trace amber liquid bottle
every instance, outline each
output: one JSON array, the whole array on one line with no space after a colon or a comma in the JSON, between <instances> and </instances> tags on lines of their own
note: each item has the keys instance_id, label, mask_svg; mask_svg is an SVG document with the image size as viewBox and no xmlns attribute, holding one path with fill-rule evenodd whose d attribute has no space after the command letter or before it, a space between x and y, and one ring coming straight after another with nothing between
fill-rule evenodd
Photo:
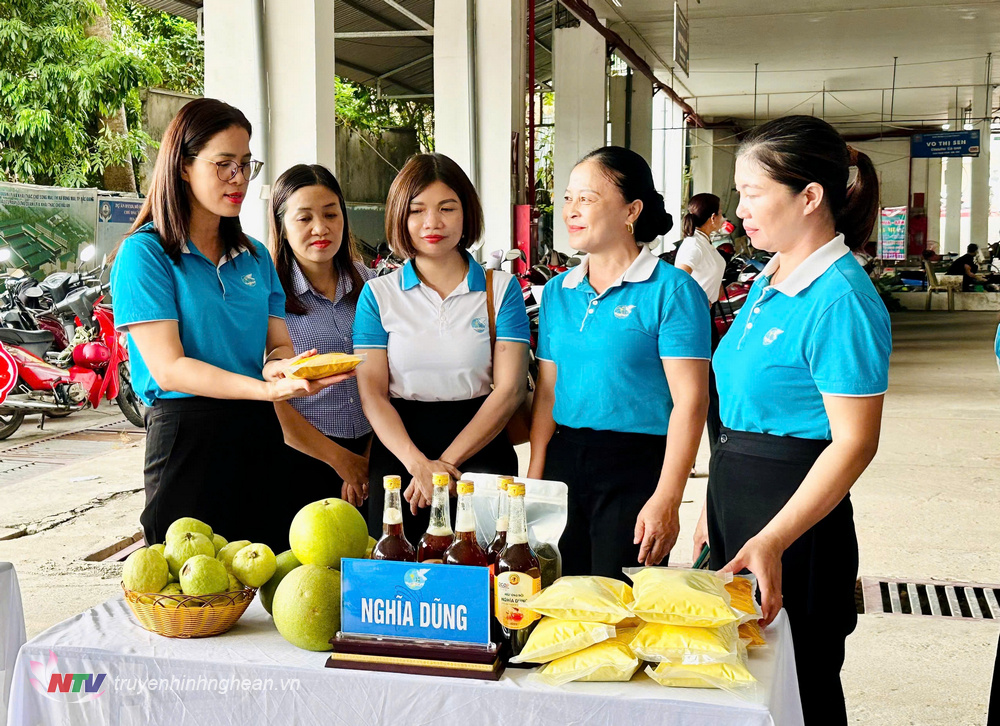
<instances>
[{"instance_id":1,"label":"amber liquid bottle","mask_svg":"<svg viewBox=\"0 0 1000 726\"><path fill-rule=\"evenodd\" d=\"M417 551L417 562L442 563L445 550L454 542L454 533L451 526L449 494L450 477L447 473L435 472L433 476L433 491L428 529L419 541Z\"/></svg>"},{"instance_id":2,"label":"amber liquid bottle","mask_svg":"<svg viewBox=\"0 0 1000 726\"><path fill-rule=\"evenodd\" d=\"M455 527L456 533L454 542L444 552L444 563L488 567L487 555L477 540L476 523L472 500L474 492L474 482L462 480L457 483L458 498Z\"/></svg>"},{"instance_id":3,"label":"amber liquid bottle","mask_svg":"<svg viewBox=\"0 0 1000 726\"><path fill-rule=\"evenodd\" d=\"M416 562L416 551L413 545L406 539L403 529L401 499L401 477L389 475L384 477L385 497L383 515L383 534L372 550L371 559L376 560L388 560L412 562Z\"/></svg>"},{"instance_id":4,"label":"amber liquid bottle","mask_svg":"<svg viewBox=\"0 0 1000 726\"><path fill-rule=\"evenodd\" d=\"M533 612L520 608L526 600L541 590L541 573L538 558L529 546L524 501L525 488L523 483L513 483L508 486L509 508L509 525L507 533L507 543L496 561L495 595L495 614L500 625L503 638L509 643L510 655L518 655L527 641L537 617Z\"/></svg>"},{"instance_id":5,"label":"amber liquid bottle","mask_svg":"<svg viewBox=\"0 0 1000 726\"><path fill-rule=\"evenodd\" d=\"M496 533L493 541L487 549L487 557L491 570L491 574L495 575L495 568L496 560L506 544L509 515L508 494L509 485L513 483L513 477L497 476L498 500L498 516L496 522Z\"/></svg>"}]
</instances>

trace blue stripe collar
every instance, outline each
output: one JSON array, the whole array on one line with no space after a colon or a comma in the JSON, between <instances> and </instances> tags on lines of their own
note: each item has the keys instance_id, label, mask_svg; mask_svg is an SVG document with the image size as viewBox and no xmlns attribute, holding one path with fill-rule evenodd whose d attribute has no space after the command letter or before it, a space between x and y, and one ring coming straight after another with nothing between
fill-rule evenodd
<instances>
[{"instance_id":1,"label":"blue stripe collar","mask_svg":"<svg viewBox=\"0 0 1000 726\"><path fill-rule=\"evenodd\" d=\"M466 280L469 292L486 292L486 276L483 268L466 249L463 253L468 263L469 269ZM407 291L421 284L412 259L409 259L402 268L401 277L401 290Z\"/></svg>"}]
</instances>

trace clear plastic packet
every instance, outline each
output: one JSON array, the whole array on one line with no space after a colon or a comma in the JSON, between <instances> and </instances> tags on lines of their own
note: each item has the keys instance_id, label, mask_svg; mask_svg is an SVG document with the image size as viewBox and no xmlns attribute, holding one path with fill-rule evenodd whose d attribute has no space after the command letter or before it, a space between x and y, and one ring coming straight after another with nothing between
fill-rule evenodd
<instances>
[{"instance_id":1,"label":"clear plastic packet","mask_svg":"<svg viewBox=\"0 0 1000 726\"><path fill-rule=\"evenodd\" d=\"M582 650L590 646L615 637L616 631L614 626L595 622L573 621L545 617L536 625L519 655L509 659L513 663L546 663Z\"/></svg>"},{"instance_id":2,"label":"clear plastic packet","mask_svg":"<svg viewBox=\"0 0 1000 726\"><path fill-rule=\"evenodd\" d=\"M626 584L612 578L597 576L567 576L556 580L553 584L530 598L524 603L524 607L544 616L568 620L593 622L614 625L632 616L625 598L631 598L631 588Z\"/></svg>"},{"instance_id":3,"label":"clear plastic packet","mask_svg":"<svg viewBox=\"0 0 1000 726\"><path fill-rule=\"evenodd\" d=\"M630 606L631 613L647 622L697 627L716 627L740 621L742 615L730 606L730 596L725 586L733 577L728 574L724 575L704 570L681 569L658 567L641 567L622 570L632 579L634 600Z\"/></svg>"},{"instance_id":4,"label":"clear plastic packet","mask_svg":"<svg viewBox=\"0 0 1000 726\"><path fill-rule=\"evenodd\" d=\"M298 379L315 380L352 371L364 362L366 356L340 353L324 353L303 358L288 366L284 370L286 377Z\"/></svg>"},{"instance_id":5,"label":"clear plastic packet","mask_svg":"<svg viewBox=\"0 0 1000 726\"><path fill-rule=\"evenodd\" d=\"M759 620L762 616L762 611L757 600L757 581L755 575L749 574L747 575L735 575L731 581L725 584L725 588L730 596L730 606L741 613L740 623L744 623L754 620Z\"/></svg>"},{"instance_id":6,"label":"clear plastic packet","mask_svg":"<svg viewBox=\"0 0 1000 726\"><path fill-rule=\"evenodd\" d=\"M692 627L653 623L645 623L636 633L629 644L635 654L644 660L657 663L667 661L677 664L692 665L711 663L732 663L738 660L740 639L736 623L732 623L716 628Z\"/></svg>"},{"instance_id":7,"label":"clear plastic packet","mask_svg":"<svg viewBox=\"0 0 1000 726\"><path fill-rule=\"evenodd\" d=\"M591 646L585 649L550 662L529 676L530 680L556 686L573 681L608 682L622 682L630 680L640 666L640 661L632 652L629 647L612 639Z\"/></svg>"}]
</instances>

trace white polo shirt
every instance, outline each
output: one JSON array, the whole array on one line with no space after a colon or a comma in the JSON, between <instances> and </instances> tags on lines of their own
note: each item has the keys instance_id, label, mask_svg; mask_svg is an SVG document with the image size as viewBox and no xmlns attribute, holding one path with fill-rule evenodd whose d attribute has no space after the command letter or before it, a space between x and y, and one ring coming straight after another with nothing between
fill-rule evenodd
<instances>
[{"instance_id":1,"label":"white polo shirt","mask_svg":"<svg viewBox=\"0 0 1000 726\"><path fill-rule=\"evenodd\" d=\"M469 268L467 278L443 300L434 290L422 284L411 261L388 275L367 281L358 300L353 332L354 350L385 349L389 359L389 397L421 401L461 401L489 395L493 381L485 270L466 252ZM520 285L510 273L493 271L493 288L497 341L530 344L529 326Z\"/></svg>"},{"instance_id":2,"label":"white polo shirt","mask_svg":"<svg viewBox=\"0 0 1000 726\"><path fill-rule=\"evenodd\" d=\"M685 265L691 269L691 275L707 294L710 305L718 301L721 284L726 265L724 258L712 245L708 236L699 230L695 230L694 235L684 239L677 252L674 262L675 266Z\"/></svg>"}]
</instances>

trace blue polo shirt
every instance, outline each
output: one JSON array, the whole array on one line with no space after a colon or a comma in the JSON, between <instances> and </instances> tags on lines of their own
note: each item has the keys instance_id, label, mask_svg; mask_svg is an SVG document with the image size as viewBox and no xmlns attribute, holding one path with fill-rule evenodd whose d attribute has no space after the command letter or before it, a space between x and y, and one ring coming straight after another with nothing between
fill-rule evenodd
<instances>
[{"instance_id":1,"label":"blue polo shirt","mask_svg":"<svg viewBox=\"0 0 1000 726\"><path fill-rule=\"evenodd\" d=\"M662 363L663 359L711 359L709 306L704 292L690 275L658 259L645 246L622 277L598 296L588 279L589 258L546 284L541 303L537 357L557 365L553 418L558 425L575 428L662 435L666 435L673 402Z\"/></svg>"},{"instance_id":2,"label":"blue polo shirt","mask_svg":"<svg viewBox=\"0 0 1000 726\"><path fill-rule=\"evenodd\" d=\"M176 319L185 356L205 362L225 370L261 380L269 317L284 318L284 293L270 257L265 247L251 238L257 257L245 249L234 252L215 265L192 245L185 245L176 265L163 250L159 236L150 223L122 242L111 271L111 279L116 329L126 331L131 324ZM140 351L129 335L129 351L133 389L148 406L163 398L184 398L191 394L163 390L152 377Z\"/></svg>"},{"instance_id":3,"label":"blue polo shirt","mask_svg":"<svg viewBox=\"0 0 1000 726\"><path fill-rule=\"evenodd\" d=\"M388 275L368 281L360 294L354 322L353 341L355 350L385 349L389 362L389 397L420 401L461 401L490 395L493 379L485 271L470 254L465 252L469 267L467 277L445 298L421 282L411 260ZM520 284L509 272L493 271L493 296L497 341L528 345L530 341L529 325Z\"/></svg>"},{"instance_id":4,"label":"blue polo shirt","mask_svg":"<svg viewBox=\"0 0 1000 726\"><path fill-rule=\"evenodd\" d=\"M839 235L811 255L777 286L769 282L778 265L778 256L772 259L753 285L729 332L725 335L713 356L723 426L734 430L819 440L831 440L830 423L823 404L823 395L865 397L887 392L891 334L890 318L871 281L845 245L843 235Z\"/></svg>"}]
</instances>

